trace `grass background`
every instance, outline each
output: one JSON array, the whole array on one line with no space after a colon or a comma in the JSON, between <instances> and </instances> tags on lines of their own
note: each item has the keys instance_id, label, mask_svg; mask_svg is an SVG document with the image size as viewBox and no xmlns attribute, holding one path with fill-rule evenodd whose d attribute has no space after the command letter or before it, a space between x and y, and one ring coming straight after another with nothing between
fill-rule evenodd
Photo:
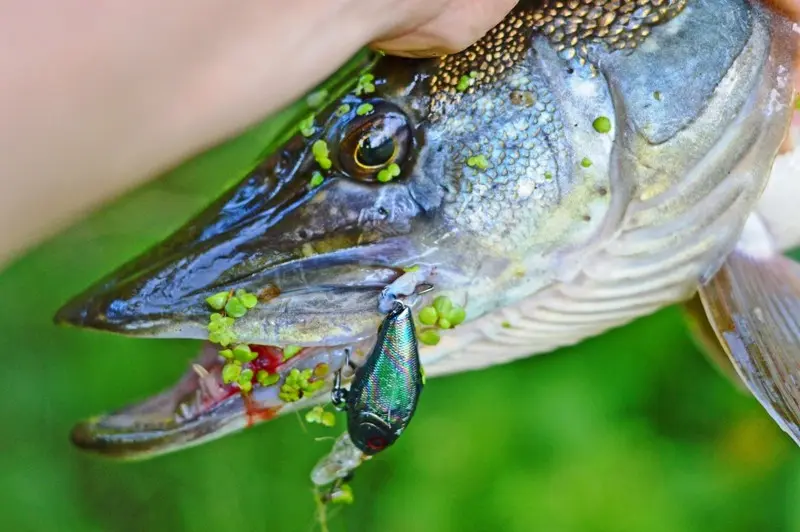
<instances>
[{"instance_id":1,"label":"grass background","mask_svg":"<svg viewBox=\"0 0 800 532\"><path fill-rule=\"evenodd\" d=\"M330 530L371 531L717 531L800 531L800 453L751 398L741 395L721 377L692 345L677 309L669 308L629 326L556 353L482 371L430 381L411 430L389 451L361 469L354 483L356 503L331 517ZM79 453L66 439L73 421L151 394L172 383L197 350L197 342L136 340L52 326L51 317L60 304L111 269L163 238L237 179L282 130L305 112L300 103L240 138L198 158L94 215L27 255L0 274L0 336L6 346L0 378L0 501L0 530L150 531L247 530L313 531L315 510L307 474L318 458L328 451L331 443L314 441L324 429L303 429L296 417L289 416L202 447L140 463L117 463Z\"/></svg>"}]
</instances>

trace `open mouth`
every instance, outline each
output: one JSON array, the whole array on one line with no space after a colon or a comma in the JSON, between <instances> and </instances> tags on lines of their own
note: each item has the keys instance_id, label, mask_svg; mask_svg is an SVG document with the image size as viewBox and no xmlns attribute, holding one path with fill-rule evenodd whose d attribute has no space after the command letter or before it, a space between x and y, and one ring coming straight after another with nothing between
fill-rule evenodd
<instances>
[{"instance_id":1,"label":"open mouth","mask_svg":"<svg viewBox=\"0 0 800 532\"><path fill-rule=\"evenodd\" d=\"M220 355L218 345L205 342L185 373L174 386L154 396L111 413L81 422L72 431L72 441L83 449L120 458L143 458L206 442L286 413L328 401L335 373L341 370L343 382L348 382L356 366L361 365L374 340L374 336L346 345L309 347L248 345L256 358L241 364L241 376L252 375L250 382L252 388L245 393L239 383L222 377L227 359Z\"/></svg>"}]
</instances>

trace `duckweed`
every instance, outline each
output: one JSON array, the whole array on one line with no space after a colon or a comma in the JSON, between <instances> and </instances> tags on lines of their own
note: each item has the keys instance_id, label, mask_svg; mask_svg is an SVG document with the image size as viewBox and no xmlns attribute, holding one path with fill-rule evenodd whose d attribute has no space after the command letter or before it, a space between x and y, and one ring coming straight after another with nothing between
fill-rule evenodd
<instances>
[{"instance_id":1,"label":"duckweed","mask_svg":"<svg viewBox=\"0 0 800 532\"><path fill-rule=\"evenodd\" d=\"M229 296L229 292L225 291L226 292L220 292L206 298L207 304L213 309L218 311L223 309L227 301Z\"/></svg>"},{"instance_id":2,"label":"duckweed","mask_svg":"<svg viewBox=\"0 0 800 532\"><path fill-rule=\"evenodd\" d=\"M374 83L375 78L373 74L366 73L360 76L354 91L356 95L369 94L375 92L375 87Z\"/></svg>"},{"instance_id":3,"label":"duckweed","mask_svg":"<svg viewBox=\"0 0 800 532\"><path fill-rule=\"evenodd\" d=\"M433 307L439 316L446 316L453 309L453 304L449 297L445 296L439 296L434 299L433 303Z\"/></svg>"},{"instance_id":4,"label":"duckweed","mask_svg":"<svg viewBox=\"0 0 800 532\"><path fill-rule=\"evenodd\" d=\"M258 355L251 350L249 346L245 344L235 346L232 351L234 360L244 363L250 362L256 359Z\"/></svg>"},{"instance_id":5,"label":"duckweed","mask_svg":"<svg viewBox=\"0 0 800 532\"><path fill-rule=\"evenodd\" d=\"M308 116L299 123L299 130L301 134L305 137L310 137L315 133L316 129L314 124L315 116L313 113Z\"/></svg>"},{"instance_id":6,"label":"duckweed","mask_svg":"<svg viewBox=\"0 0 800 532\"><path fill-rule=\"evenodd\" d=\"M234 296L229 299L225 306L225 311L228 316L235 319L243 317L246 313L248 309L247 308L238 297Z\"/></svg>"},{"instance_id":7,"label":"duckweed","mask_svg":"<svg viewBox=\"0 0 800 532\"><path fill-rule=\"evenodd\" d=\"M210 318L210 322L207 327L209 334L209 341L225 347L236 341L236 337L232 329L234 322L233 318L224 316L219 313L213 313Z\"/></svg>"},{"instance_id":8,"label":"duckweed","mask_svg":"<svg viewBox=\"0 0 800 532\"><path fill-rule=\"evenodd\" d=\"M598 132L603 134L608 133L611 129L611 123L608 117L600 116L594 120L593 124L593 128Z\"/></svg>"},{"instance_id":9,"label":"duckweed","mask_svg":"<svg viewBox=\"0 0 800 532\"><path fill-rule=\"evenodd\" d=\"M297 345L289 345L284 348L283 353L284 361L288 360L298 354L302 349L302 347Z\"/></svg>"},{"instance_id":10,"label":"duckweed","mask_svg":"<svg viewBox=\"0 0 800 532\"><path fill-rule=\"evenodd\" d=\"M352 489L350 485L346 484L342 484L331 496L330 501L335 504L352 504L354 501L354 497Z\"/></svg>"},{"instance_id":11,"label":"duckweed","mask_svg":"<svg viewBox=\"0 0 800 532\"><path fill-rule=\"evenodd\" d=\"M440 335L436 331L432 329L428 329L420 332L418 336L419 341L423 344L433 346L438 344L440 340Z\"/></svg>"},{"instance_id":12,"label":"duckweed","mask_svg":"<svg viewBox=\"0 0 800 532\"><path fill-rule=\"evenodd\" d=\"M359 116L364 116L370 113L374 110L374 106L372 104L368 103L364 103L360 105L359 105L356 110L356 114Z\"/></svg>"},{"instance_id":13,"label":"duckweed","mask_svg":"<svg viewBox=\"0 0 800 532\"><path fill-rule=\"evenodd\" d=\"M310 423L317 423L327 427L334 427L336 422L335 413L327 411L321 406L316 406L307 412L305 416L305 420Z\"/></svg>"},{"instance_id":14,"label":"duckweed","mask_svg":"<svg viewBox=\"0 0 800 532\"><path fill-rule=\"evenodd\" d=\"M312 177L309 184L313 188L317 187L323 183L324 182L324 178L322 174L318 171L314 171L312 175Z\"/></svg>"},{"instance_id":15,"label":"duckweed","mask_svg":"<svg viewBox=\"0 0 800 532\"><path fill-rule=\"evenodd\" d=\"M430 306L425 307L420 310L417 316L418 321L423 325L444 330L450 329L459 325L466 319L466 312L464 308L455 304L446 296L438 296ZM422 331L418 336L421 343L428 345L436 345L440 340L440 336L436 329L430 328Z\"/></svg>"},{"instance_id":16,"label":"duckweed","mask_svg":"<svg viewBox=\"0 0 800 532\"><path fill-rule=\"evenodd\" d=\"M233 330L235 319L244 316L248 310L254 308L258 303L257 297L243 289L237 289L234 294L230 292L221 292L206 298L206 302L212 309L220 311L212 313L207 328L209 332L209 341L216 343L225 348L219 351L219 355L227 361L221 372L222 379L225 384L231 384L236 383L243 395L252 391L254 370L241 366L256 359L259 355L252 351L248 344L240 344L228 349L237 340ZM259 372L258 383L270 381L269 375L263 377Z\"/></svg>"},{"instance_id":17,"label":"duckweed","mask_svg":"<svg viewBox=\"0 0 800 532\"><path fill-rule=\"evenodd\" d=\"M377 175L377 181L384 183L388 182L392 180L396 177L400 175L400 168L398 164L392 163L386 168L380 171Z\"/></svg>"},{"instance_id":18,"label":"duckweed","mask_svg":"<svg viewBox=\"0 0 800 532\"><path fill-rule=\"evenodd\" d=\"M327 144L324 140L320 139L315 142L312 146L312 153L316 161L323 170L327 170L331 168L332 162L329 157L329 150Z\"/></svg>"},{"instance_id":19,"label":"duckweed","mask_svg":"<svg viewBox=\"0 0 800 532\"><path fill-rule=\"evenodd\" d=\"M313 373L313 369L306 369L301 371L294 367L287 376L285 381L281 387L279 393L279 398L285 402L295 402L305 396L312 395L321 389L325 385L325 380L311 380Z\"/></svg>"},{"instance_id":20,"label":"duckweed","mask_svg":"<svg viewBox=\"0 0 800 532\"><path fill-rule=\"evenodd\" d=\"M418 317L420 322L426 325L434 325L438 318L438 314L436 310L432 307L425 307L419 312Z\"/></svg>"},{"instance_id":21,"label":"duckweed","mask_svg":"<svg viewBox=\"0 0 800 532\"><path fill-rule=\"evenodd\" d=\"M252 390L252 381L254 373L251 369L245 369L240 372L239 376L236 381L242 393L246 393Z\"/></svg>"},{"instance_id":22,"label":"duckweed","mask_svg":"<svg viewBox=\"0 0 800 532\"><path fill-rule=\"evenodd\" d=\"M470 157L467 161L467 165L473 168L477 168L483 170L487 169L489 166L489 161L485 155L479 155Z\"/></svg>"},{"instance_id":23,"label":"duckweed","mask_svg":"<svg viewBox=\"0 0 800 532\"><path fill-rule=\"evenodd\" d=\"M273 385L277 383L280 379L280 375L276 373L272 375L265 370L259 370L256 374L256 379L259 384L264 387Z\"/></svg>"},{"instance_id":24,"label":"duckweed","mask_svg":"<svg viewBox=\"0 0 800 532\"><path fill-rule=\"evenodd\" d=\"M241 365L234 363L229 363L224 366L221 373L223 381L226 385L232 383L237 380L242 371Z\"/></svg>"},{"instance_id":25,"label":"duckweed","mask_svg":"<svg viewBox=\"0 0 800 532\"><path fill-rule=\"evenodd\" d=\"M585 168L588 168L592 166L592 161L589 159L585 157L581 160L581 166Z\"/></svg>"}]
</instances>

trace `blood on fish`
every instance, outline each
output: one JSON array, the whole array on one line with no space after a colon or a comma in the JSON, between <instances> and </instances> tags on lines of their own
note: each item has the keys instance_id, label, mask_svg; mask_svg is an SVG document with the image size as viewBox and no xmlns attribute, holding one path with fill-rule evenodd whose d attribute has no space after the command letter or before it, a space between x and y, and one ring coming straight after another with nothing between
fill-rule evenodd
<instances>
[{"instance_id":1,"label":"blood on fish","mask_svg":"<svg viewBox=\"0 0 800 532\"><path fill-rule=\"evenodd\" d=\"M242 364L242 368L250 368L254 374L251 380L253 386L259 386L257 379L258 372L263 370L270 374L277 374L279 367L285 363L283 349L273 346L250 344L250 349L258 355L253 361ZM225 395L217 400L223 400L236 394L241 393L247 411L247 428L258 422L269 420L276 416L281 407L259 407L252 398L250 393L242 393L235 383L220 385ZM298 354L302 353L302 349Z\"/></svg>"},{"instance_id":2,"label":"blood on fish","mask_svg":"<svg viewBox=\"0 0 800 532\"><path fill-rule=\"evenodd\" d=\"M264 370L271 374L276 373L278 368L283 362L283 350L277 347L251 344L249 346L252 351L258 354L258 357L249 363L255 374L260 370Z\"/></svg>"},{"instance_id":3,"label":"blood on fish","mask_svg":"<svg viewBox=\"0 0 800 532\"><path fill-rule=\"evenodd\" d=\"M280 410L280 406L270 407L260 407L252 398L249 394L243 394L243 400L245 405L247 418L247 427L249 428L258 422L267 421L274 418Z\"/></svg>"}]
</instances>

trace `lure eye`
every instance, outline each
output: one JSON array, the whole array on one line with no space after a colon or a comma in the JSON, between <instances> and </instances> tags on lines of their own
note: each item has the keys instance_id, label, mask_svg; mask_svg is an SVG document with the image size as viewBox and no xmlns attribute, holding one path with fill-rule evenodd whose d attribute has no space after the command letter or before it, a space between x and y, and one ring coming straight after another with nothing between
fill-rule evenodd
<instances>
[{"instance_id":1,"label":"lure eye","mask_svg":"<svg viewBox=\"0 0 800 532\"><path fill-rule=\"evenodd\" d=\"M374 436L366 440L366 444L371 450L376 451L380 451L384 449L388 444L387 440L380 436Z\"/></svg>"},{"instance_id":2,"label":"lure eye","mask_svg":"<svg viewBox=\"0 0 800 532\"><path fill-rule=\"evenodd\" d=\"M379 181L378 173L394 164L401 168L408 156L412 139L412 130L406 117L400 110L385 104L375 107L370 115L357 117L347 125L342 135L339 150L339 162L342 169L353 178L366 182Z\"/></svg>"},{"instance_id":3,"label":"lure eye","mask_svg":"<svg viewBox=\"0 0 800 532\"><path fill-rule=\"evenodd\" d=\"M390 446L397 438L397 434L393 433L393 428L384 421L373 412L363 411L358 414L352 419L352 423L348 423L348 429L354 444L366 454L371 455L376 454Z\"/></svg>"}]
</instances>

